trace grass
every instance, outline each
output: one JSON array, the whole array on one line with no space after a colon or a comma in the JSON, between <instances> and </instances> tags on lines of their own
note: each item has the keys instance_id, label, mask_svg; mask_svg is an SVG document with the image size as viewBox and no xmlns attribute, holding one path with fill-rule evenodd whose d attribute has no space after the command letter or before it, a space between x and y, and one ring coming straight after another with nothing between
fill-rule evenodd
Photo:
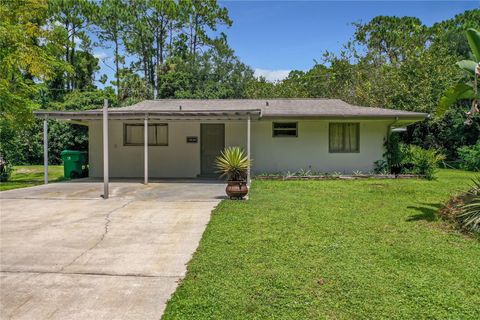
<instances>
[{"instance_id":1,"label":"grass","mask_svg":"<svg viewBox=\"0 0 480 320\"><path fill-rule=\"evenodd\" d=\"M188 273L167 305L164 319L373 319L387 318L408 319L480 319L480 239L469 237L445 227L445 223L437 218L437 211L450 195L467 187L473 174L455 170L440 170L438 180L273 181L254 181L249 201L223 201L214 212L197 251L188 266Z\"/></svg>"},{"instance_id":2,"label":"grass","mask_svg":"<svg viewBox=\"0 0 480 320\"><path fill-rule=\"evenodd\" d=\"M33 165L29 166L14 166L14 170L11 175L9 181L0 183L0 191L4 191L14 189L34 186L36 185L43 184L44 180L43 170L44 170L43 165ZM63 165L49 165L49 182L53 182L60 181L64 180L63 173Z\"/></svg>"}]
</instances>

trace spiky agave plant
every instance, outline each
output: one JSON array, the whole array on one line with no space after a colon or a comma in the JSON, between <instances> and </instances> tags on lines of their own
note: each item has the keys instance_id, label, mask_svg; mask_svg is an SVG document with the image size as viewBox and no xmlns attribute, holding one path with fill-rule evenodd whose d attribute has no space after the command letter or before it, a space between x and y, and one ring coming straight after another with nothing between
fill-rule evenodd
<instances>
[{"instance_id":1,"label":"spiky agave plant","mask_svg":"<svg viewBox=\"0 0 480 320\"><path fill-rule=\"evenodd\" d=\"M245 154L245 153L241 148L237 147L226 147L216 159L215 164L221 176L226 176L228 181L242 181L246 180L247 176L248 169L251 163L251 162Z\"/></svg>"},{"instance_id":2,"label":"spiky agave plant","mask_svg":"<svg viewBox=\"0 0 480 320\"><path fill-rule=\"evenodd\" d=\"M474 184L472 187L467 193L465 197L464 202L460 207L461 211L457 218L463 228L475 232L480 233L480 176L473 179Z\"/></svg>"}]
</instances>

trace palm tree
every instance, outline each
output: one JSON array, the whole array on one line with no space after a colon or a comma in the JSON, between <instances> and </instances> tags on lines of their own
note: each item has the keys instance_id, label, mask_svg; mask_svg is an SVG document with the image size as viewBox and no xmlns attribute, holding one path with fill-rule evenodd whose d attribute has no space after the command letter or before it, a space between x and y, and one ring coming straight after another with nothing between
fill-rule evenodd
<instances>
[{"instance_id":1,"label":"palm tree","mask_svg":"<svg viewBox=\"0 0 480 320\"><path fill-rule=\"evenodd\" d=\"M471 28L466 31L467 39L472 52L472 60L463 60L456 63L462 69L466 71L467 78L466 81L462 82L447 90L441 98L437 110L437 115L443 115L450 106L461 100L472 100L472 104L471 108L467 113L467 119L464 123L468 125L473 123L472 119L474 115L480 112L480 97L479 88L480 80L479 82L480 74L480 31Z\"/></svg>"}]
</instances>

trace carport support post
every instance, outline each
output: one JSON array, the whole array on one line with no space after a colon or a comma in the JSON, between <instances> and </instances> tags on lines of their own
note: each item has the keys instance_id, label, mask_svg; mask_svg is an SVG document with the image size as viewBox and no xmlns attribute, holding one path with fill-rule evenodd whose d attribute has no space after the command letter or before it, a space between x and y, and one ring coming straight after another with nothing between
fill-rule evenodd
<instances>
[{"instance_id":1,"label":"carport support post","mask_svg":"<svg viewBox=\"0 0 480 320\"><path fill-rule=\"evenodd\" d=\"M247 124L247 156L249 163L251 159L250 155L251 139L251 119L250 115L248 115ZM247 182L249 186L251 182L251 165L249 164L247 172Z\"/></svg>"},{"instance_id":2,"label":"carport support post","mask_svg":"<svg viewBox=\"0 0 480 320\"><path fill-rule=\"evenodd\" d=\"M148 135L148 115L145 116L144 125L144 183L145 185L148 184L148 140L149 142Z\"/></svg>"},{"instance_id":3,"label":"carport support post","mask_svg":"<svg viewBox=\"0 0 480 320\"><path fill-rule=\"evenodd\" d=\"M47 116L45 116L43 124L43 128L44 148L44 183L47 184L48 184L48 120Z\"/></svg>"},{"instance_id":4,"label":"carport support post","mask_svg":"<svg viewBox=\"0 0 480 320\"><path fill-rule=\"evenodd\" d=\"M109 194L109 159L108 136L108 100L104 98L103 117L103 161L104 161L103 165L104 187L104 191L103 198L108 200Z\"/></svg>"}]
</instances>

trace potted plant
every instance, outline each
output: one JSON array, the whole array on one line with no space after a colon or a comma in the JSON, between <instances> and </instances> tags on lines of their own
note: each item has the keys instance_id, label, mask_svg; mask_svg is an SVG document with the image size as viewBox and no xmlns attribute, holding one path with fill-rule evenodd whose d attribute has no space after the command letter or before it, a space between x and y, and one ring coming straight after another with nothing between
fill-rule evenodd
<instances>
[{"instance_id":1,"label":"potted plant","mask_svg":"<svg viewBox=\"0 0 480 320\"><path fill-rule=\"evenodd\" d=\"M219 173L227 178L226 194L232 199L241 199L246 196L248 192L247 181L247 175L248 169L251 163L250 161L241 148L237 147L226 147L216 159L216 163L215 163Z\"/></svg>"}]
</instances>

